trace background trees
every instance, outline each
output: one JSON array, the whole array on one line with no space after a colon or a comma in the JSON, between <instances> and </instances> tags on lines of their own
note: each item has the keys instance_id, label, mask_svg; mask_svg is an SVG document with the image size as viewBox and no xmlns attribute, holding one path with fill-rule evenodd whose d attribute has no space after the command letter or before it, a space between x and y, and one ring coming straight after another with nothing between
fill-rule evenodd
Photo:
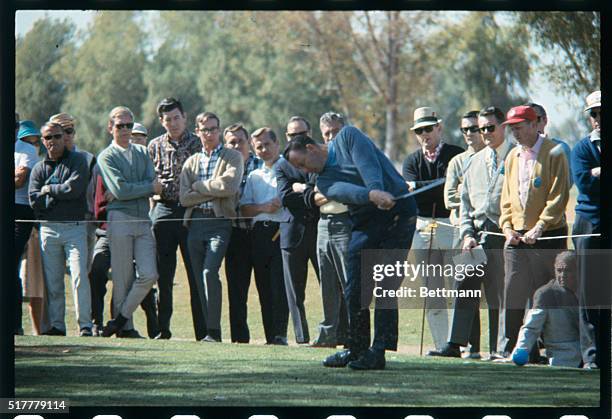
<instances>
[{"instance_id":1,"label":"background trees","mask_svg":"<svg viewBox=\"0 0 612 419\"><path fill-rule=\"evenodd\" d=\"M97 13L90 26L77 33L73 23L48 18L38 21L26 35L17 39L16 89L17 111L24 117L40 123L61 110L77 116L80 146L98 153L109 142L106 125L108 111L119 103L130 107L155 137L162 132L154 108L163 97L173 96L182 100L192 128L196 114L206 110L218 113L223 127L239 120L251 130L266 124L282 135L288 118L298 113L313 122L313 135L319 139L318 116L331 109L344 113L352 123L364 129L394 161L400 160L417 145L409 129L415 107L432 106L438 109L445 125L445 140L463 145L457 126L462 112L493 104L505 109L529 98L528 86L537 67L546 69L544 73L563 93L580 98L599 86L599 15L594 13L430 12L162 12L145 19L140 12L108 11ZM550 62L537 61L541 49L553 51ZM570 121L557 121L556 131L577 126Z\"/></svg>"}]
</instances>

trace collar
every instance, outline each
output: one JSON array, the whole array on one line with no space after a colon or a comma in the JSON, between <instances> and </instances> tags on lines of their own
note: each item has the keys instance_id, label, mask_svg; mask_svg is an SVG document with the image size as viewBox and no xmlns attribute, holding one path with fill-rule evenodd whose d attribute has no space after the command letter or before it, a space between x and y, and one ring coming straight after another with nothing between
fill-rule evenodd
<instances>
[{"instance_id":1,"label":"collar","mask_svg":"<svg viewBox=\"0 0 612 419\"><path fill-rule=\"evenodd\" d=\"M132 144L130 143L127 144L129 145L125 148L119 145L114 141L112 143L111 141L111 146L122 152L127 152L131 150Z\"/></svg>"},{"instance_id":2,"label":"collar","mask_svg":"<svg viewBox=\"0 0 612 419\"><path fill-rule=\"evenodd\" d=\"M591 142L595 142L596 141L601 140L601 134L600 130L595 129L589 134L589 138Z\"/></svg>"},{"instance_id":3,"label":"collar","mask_svg":"<svg viewBox=\"0 0 612 419\"><path fill-rule=\"evenodd\" d=\"M203 146L202 151L202 153L209 157L213 155L214 154L218 154L221 150L223 148L223 144L224 143L220 142L219 143L209 154Z\"/></svg>"},{"instance_id":4,"label":"collar","mask_svg":"<svg viewBox=\"0 0 612 419\"><path fill-rule=\"evenodd\" d=\"M70 153L70 151L66 148L64 148L64 151L61 157L57 160L51 160L49 157L48 151L46 154L45 157L45 162L57 162L61 161L67 157Z\"/></svg>"},{"instance_id":5,"label":"collar","mask_svg":"<svg viewBox=\"0 0 612 419\"><path fill-rule=\"evenodd\" d=\"M528 151L533 153L537 156L542 145L544 140L544 137L540 134L538 134L538 138L536 142L533 147L526 147L521 145L521 150L524 151Z\"/></svg>"},{"instance_id":6,"label":"collar","mask_svg":"<svg viewBox=\"0 0 612 419\"><path fill-rule=\"evenodd\" d=\"M169 143L174 144L180 144L185 142L190 136L190 132L186 129L181 136L179 140L172 140L170 137L168 132L166 132L163 136L163 140Z\"/></svg>"}]
</instances>

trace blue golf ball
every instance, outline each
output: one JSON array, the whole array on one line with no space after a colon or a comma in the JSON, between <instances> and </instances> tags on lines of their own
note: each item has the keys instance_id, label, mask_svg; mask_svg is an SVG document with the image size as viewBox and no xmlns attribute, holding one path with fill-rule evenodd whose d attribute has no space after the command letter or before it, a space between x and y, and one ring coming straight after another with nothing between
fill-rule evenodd
<instances>
[{"instance_id":1,"label":"blue golf ball","mask_svg":"<svg viewBox=\"0 0 612 419\"><path fill-rule=\"evenodd\" d=\"M520 348L515 349L515 350L512 355L512 359L515 364L519 366L523 366L524 365L528 362L529 355L528 350Z\"/></svg>"}]
</instances>

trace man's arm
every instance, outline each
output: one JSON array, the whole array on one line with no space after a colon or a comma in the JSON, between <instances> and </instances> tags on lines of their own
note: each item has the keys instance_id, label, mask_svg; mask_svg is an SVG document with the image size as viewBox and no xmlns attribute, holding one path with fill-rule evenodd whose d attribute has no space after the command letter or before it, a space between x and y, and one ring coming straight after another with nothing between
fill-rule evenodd
<instances>
[{"instance_id":1,"label":"man's arm","mask_svg":"<svg viewBox=\"0 0 612 419\"><path fill-rule=\"evenodd\" d=\"M304 209L309 208L306 204L306 199L313 199L310 207L314 206L314 198L313 187L308 185L308 180L305 175L301 176L301 179L296 179L290 174L291 168L289 164L286 160L282 160L275 168L275 173L277 180L277 190L283 206L292 209ZM307 184L303 192L295 192L293 189L293 184L298 182Z\"/></svg>"},{"instance_id":2,"label":"man's arm","mask_svg":"<svg viewBox=\"0 0 612 419\"><path fill-rule=\"evenodd\" d=\"M551 159L550 169L553 174L552 184L549 190L546 205L540 214L539 220L537 223L544 231L552 223L559 218L559 214L564 214L569 198L569 172L567 159L562 151L555 154L551 153L550 157Z\"/></svg>"},{"instance_id":3,"label":"man's arm","mask_svg":"<svg viewBox=\"0 0 612 419\"><path fill-rule=\"evenodd\" d=\"M244 165L242 157L240 153L237 152L233 153L226 153L227 159L226 169L218 176L204 181L198 180L193 183L192 189L202 194L217 198L229 197L238 193L244 169Z\"/></svg>"},{"instance_id":4,"label":"man's arm","mask_svg":"<svg viewBox=\"0 0 612 419\"><path fill-rule=\"evenodd\" d=\"M475 238L475 227L473 218L469 215L474 211L469 195L470 187L469 175L466 175L461 189L460 198L460 237L464 239L466 237L470 237Z\"/></svg>"},{"instance_id":5,"label":"man's arm","mask_svg":"<svg viewBox=\"0 0 612 419\"><path fill-rule=\"evenodd\" d=\"M462 175L461 170L461 163L460 159L464 156L457 155L450 160L446 174L446 178L444 186L444 200L446 208L450 210L458 209L461 205L460 186L460 180Z\"/></svg>"},{"instance_id":6,"label":"man's arm","mask_svg":"<svg viewBox=\"0 0 612 419\"><path fill-rule=\"evenodd\" d=\"M49 195L59 200L73 200L84 194L88 184L89 176L89 172L87 162L85 158L81 153L72 157L69 168L70 170L70 175L67 180L60 184L47 185L49 191Z\"/></svg>"},{"instance_id":7,"label":"man's arm","mask_svg":"<svg viewBox=\"0 0 612 419\"><path fill-rule=\"evenodd\" d=\"M571 153L572 171L574 182L580 192L589 195L593 193L598 193L600 189L600 176L594 176L593 171L596 167L594 162L591 158L587 148L580 141L574 148Z\"/></svg>"},{"instance_id":8,"label":"man's arm","mask_svg":"<svg viewBox=\"0 0 612 419\"><path fill-rule=\"evenodd\" d=\"M29 168L25 166L15 167L14 177L14 181L15 189L18 189L24 186L28 179L28 177L30 173L30 168Z\"/></svg>"},{"instance_id":9,"label":"man's arm","mask_svg":"<svg viewBox=\"0 0 612 419\"><path fill-rule=\"evenodd\" d=\"M114 163L109 154L104 154L99 157L98 165L106 187L115 198L119 200L131 200L150 196L154 191L153 181L155 177L154 170L152 163L148 158L146 170L146 177L143 181L137 182L128 182L122 172Z\"/></svg>"},{"instance_id":10,"label":"man's arm","mask_svg":"<svg viewBox=\"0 0 612 419\"><path fill-rule=\"evenodd\" d=\"M52 201L52 199L45 194L41 193L42 186L44 186L45 178L44 180L43 165L42 161L34 167L31 174L28 193L31 207L36 210L41 210L47 208Z\"/></svg>"}]
</instances>

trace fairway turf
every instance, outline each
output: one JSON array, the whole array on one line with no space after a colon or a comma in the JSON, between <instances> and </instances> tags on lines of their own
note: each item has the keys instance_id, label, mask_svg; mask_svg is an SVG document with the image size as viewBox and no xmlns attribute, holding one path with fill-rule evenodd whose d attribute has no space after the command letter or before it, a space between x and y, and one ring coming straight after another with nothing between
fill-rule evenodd
<instances>
[{"instance_id":1,"label":"fairway turf","mask_svg":"<svg viewBox=\"0 0 612 419\"><path fill-rule=\"evenodd\" d=\"M436 359L388 352L387 367L384 371L359 372L348 369L332 369L321 367L321 360L334 350L303 347L273 347L260 345L91 338L16 337L16 396L20 398L69 398L72 405L89 406L105 405L242 406L402 406L410 407L513 406L599 406L599 372L541 366L517 367L513 365L455 359Z\"/></svg>"}]
</instances>

